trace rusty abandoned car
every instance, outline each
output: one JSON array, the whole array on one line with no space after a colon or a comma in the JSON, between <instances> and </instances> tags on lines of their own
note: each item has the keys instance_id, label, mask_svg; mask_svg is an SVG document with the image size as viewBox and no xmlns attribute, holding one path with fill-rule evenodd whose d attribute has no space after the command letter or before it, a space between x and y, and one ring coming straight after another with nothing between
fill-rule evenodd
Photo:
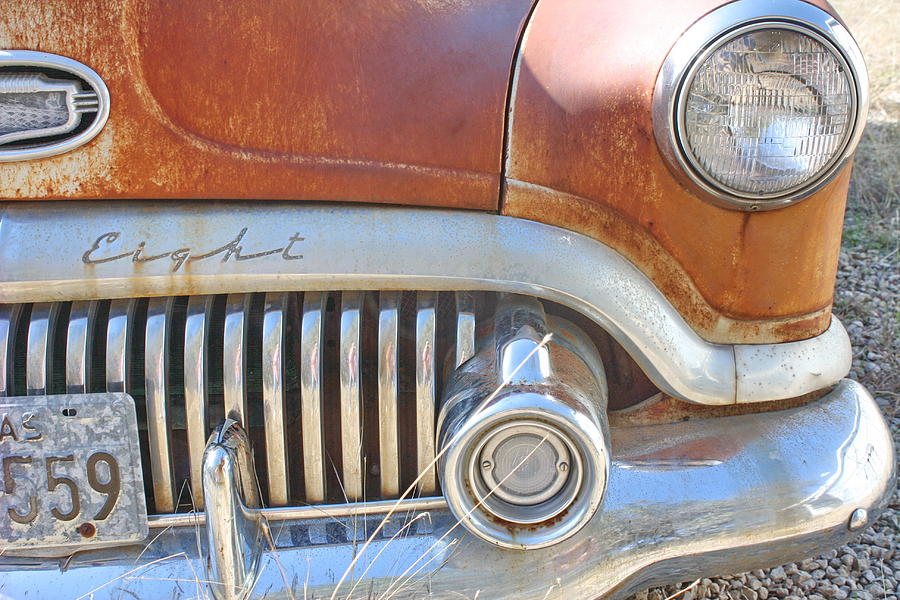
<instances>
[{"instance_id":1,"label":"rusty abandoned car","mask_svg":"<svg viewBox=\"0 0 900 600\"><path fill-rule=\"evenodd\" d=\"M566 598L619 598L653 585L782 564L839 546L877 518L894 486L894 447L881 413L866 389L850 379L849 336L831 309L851 160L867 116L867 74L858 45L825 0L374 0L338 1L9 0L0 11L0 598Z\"/></svg>"}]
</instances>

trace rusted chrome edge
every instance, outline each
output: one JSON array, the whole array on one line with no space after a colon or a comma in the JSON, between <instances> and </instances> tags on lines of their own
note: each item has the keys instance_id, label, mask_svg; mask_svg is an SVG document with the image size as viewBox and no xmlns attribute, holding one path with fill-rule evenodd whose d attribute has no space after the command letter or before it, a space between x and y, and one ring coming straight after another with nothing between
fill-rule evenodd
<instances>
[{"instance_id":1,"label":"rusted chrome edge","mask_svg":"<svg viewBox=\"0 0 900 600\"><path fill-rule=\"evenodd\" d=\"M626 349L655 384L668 395L697 403L717 405L795 397L833 385L850 370L850 340L836 318L827 334L788 344L737 346L709 343L693 330L667 299L640 270L614 250L590 237L532 221L483 213L441 210L288 203L257 204L217 202L148 205L140 202L22 203L0 204L0 303L295 290L491 290L533 295L568 306L594 320ZM753 362L736 361L735 353L755 352L761 359ZM792 371L788 382L782 374Z\"/></svg>"}]
</instances>

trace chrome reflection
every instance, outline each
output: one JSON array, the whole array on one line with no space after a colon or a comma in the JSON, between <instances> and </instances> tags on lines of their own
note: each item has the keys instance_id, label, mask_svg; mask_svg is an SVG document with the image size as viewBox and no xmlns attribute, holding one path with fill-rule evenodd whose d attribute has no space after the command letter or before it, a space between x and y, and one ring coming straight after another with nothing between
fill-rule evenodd
<instances>
[{"instance_id":1,"label":"chrome reflection","mask_svg":"<svg viewBox=\"0 0 900 600\"><path fill-rule=\"evenodd\" d=\"M604 506L583 530L557 545L524 553L498 550L457 525L457 519L434 500L408 512L402 504L362 557L356 558L361 545L354 533L383 518L394 501L339 507L304 507L297 509L265 509L258 514L281 518L270 530L276 552L263 552L255 587L272 597L331 597L337 577L356 559L354 575L366 594L418 598L510 598L542 600L551 589L575 600L600 597L623 598L647 586L671 583L674 572L689 580L725 572L740 572L793 561L839 546L851 536L851 515L862 508L870 522L887 503L894 488L894 444L878 406L861 385L846 379L823 399L798 408L779 412L611 429L613 456ZM225 581L213 571L204 576L206 558L198 552L197 527L204 519L187 514L152 521L154 543L79 553L67 559L64 572L57 559L0 557L4 593L13 597L53 598L64 588L70 596L102 600L126 597L161 598L189 594L200 598L206 593L204 579ZM237 531L236 523L248 526L244 557L254 556L253 509L210 512L204 517ZM687 462L710 461L706 467L688 464L682 469L671 459L668 469L642 468L636 463L680 456ZM228 457L219 473L231 476L238 472L236 455L224 449L218 456ZM240 481L226 477L221 492L238 493ZM759 503L760 490L778 490ZM632 468L621 468L621 461L631 461ZM245 580L230 578L239 588Z\"/></svg>"},{"instance_id":2,"label":"chrome reflection","mask_svg":"<svg viewBox=\"0 0 900 600\"><path fill-rule=\"evenodd\" d=\"M249 439L240 424L227 417L216 429L210 439L203 457L203 485L206 502L206 528L209 555L208 574L209 588L217 600L240 600L246 598L252 589L258 575L264 537L264 525L257 513L252 511L260 506L257 481Z\"/></svg>"}]
</instances>

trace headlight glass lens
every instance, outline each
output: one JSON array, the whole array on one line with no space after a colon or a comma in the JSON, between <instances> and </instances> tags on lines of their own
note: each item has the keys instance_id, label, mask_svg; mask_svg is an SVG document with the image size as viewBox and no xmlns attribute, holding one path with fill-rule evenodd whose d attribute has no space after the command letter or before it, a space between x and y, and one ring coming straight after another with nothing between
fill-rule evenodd
<instances>
[{"instance_id":1,"label":"headlight glass lens","mask_svg":"<svg viewBox=\"0 0 900 600\"><path fill-rule=\"evenodd\" d=\"M681 112L683 148L694 167L705 178L737 195L757 199L774 198L802 187L828 169L846 144L852 130L855 97L845 64L830 48L812 36L790 29L768 29L750 31L727 41L708 56L696 69L684 92Z\"/></svg>"}]
</instances>

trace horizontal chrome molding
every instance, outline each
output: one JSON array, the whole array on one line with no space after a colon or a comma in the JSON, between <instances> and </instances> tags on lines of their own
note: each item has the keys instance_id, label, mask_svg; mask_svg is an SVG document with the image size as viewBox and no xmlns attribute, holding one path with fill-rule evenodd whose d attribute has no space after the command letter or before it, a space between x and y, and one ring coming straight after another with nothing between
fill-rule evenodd
<instances>
[{"instance_id":1,"label":"horizontal chrome molding","mask_svg":"<svg viewBox=\"0 0 900 600\"><path fill-rule=\"evenodd\" d=\"M751 375L756 389L748 396L738 387L734 346L706 342L687 323L649 279L617 252L589 237L537 222L483 213L440 210L287 203L256 204L217 202L198 203L95 202L23 203L0 205L0 303L288 290L492 290L528 294L555 301L585 314L607 330L629 353L662 391L679 398L706 404L724 404L781 397L783 378ZM817 376L841 372L849 338L839 329L836 334L794 343L784 368L801 365L793 389L803 394L835 383L839 376ZM760 353L777 346L755 345Z\"/></svg>"},{"instance_id":2,"label":"horizontal chrome molding","mask_svg":"<svg viewBox=\"0 0 900 600\"><path fill-rule=\"evenodd\" d=\"M333 519L371 515L383 515L393 510L398 513L404 513L417 511L446 510L447 506L444 497L423 497L400 500L387 500L360 502L330 505L317 505L258 509L251 511L271 522L319 519ZM149 516L149 528L154 529L177 527L191 527L205 524L207 516L203 513L175 513Z\"/></svg>"},{"instance_id":3,"label":"horizontal chrome molding","mask_svg":"<svg viewBox=\"0 0 900 600\"><path fill-rule=\"evenodd\" d=\"M611 430L613 453L607 497L602 508L582 531L557 546L525 552L500 550L475 538L441 507L442 500L428 499L407 514L405 502L379 534L374 529L394 502L382 503L377 514L365 520L354 504L336 507L300 509L302 518L284 521L272 517L289 515L284 508L265 511L275 552L265 551L256 590L273 599L301 595L330 598L337 578L354 562L353 579L346 581L334 597L363 596L447 599L463 597L545 599L549 590L568 599L623 598L650 585L671 583L672 572L688 580L724 572L739 572L792 561L838 546L856 533L847 528L854 510L863 507L874 520L894 490L894 457L892 440L878 406L860 384L846 380L820 401L786 411ZM0 556L0 573L7 596L53 597L62 588L72 597L115 598L163 598L179 595L203 596L204 557L198 552L199 521L190 514L169 528L164 517L152 522L151 544L79 553L66 560L67 569L61 571L59 560ZM759 503L760 489L778 490ZM363 542L371 536L374 541L363 551Z\"/></svg>"},{"instance_id":4,"label":"horizontal chrome molding","mask_svg":"<svg viewBox=\"0 0 900 600\"><path fill-rule=\"evenodd\" d=\"M12 148L0 148L0 163L5 162L40 159L67 152L85 144L98 135L108 120L110 108L110 96L107 86L98 74L88 67L70 58L43 52L24 50L0 50L0 70L4 67L26 67L51 69L71 73L85 81L92 89L69 96L71 104L70 109L74 118L85 112L93 112L97 113L90 125L77 134L58 141L42 143L37 139L35 145Z\"/></svg>"}]
</instances>

